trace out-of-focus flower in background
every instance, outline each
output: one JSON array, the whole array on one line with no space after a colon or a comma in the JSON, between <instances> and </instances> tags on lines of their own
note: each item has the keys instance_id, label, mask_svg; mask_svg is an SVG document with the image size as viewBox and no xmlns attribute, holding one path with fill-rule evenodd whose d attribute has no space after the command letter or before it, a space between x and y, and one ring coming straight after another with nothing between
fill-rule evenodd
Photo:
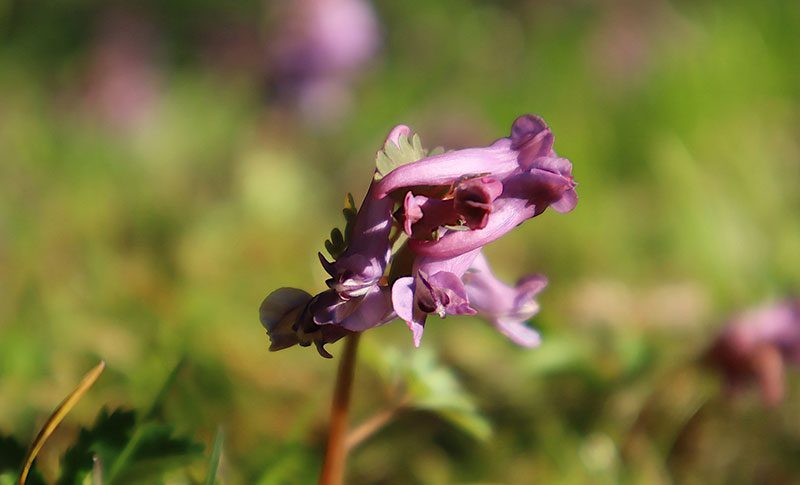
<instances>
[{"instance_id":1,"label":"out-of-focus flower in background","mask_svg":"<svg viewBox=\"0 0 800 485\"><path fill-rule=\"evenodd\" d=\"M160 97L161 71L157 63L158 38L155 26L146 14L133 9L113 8L98 17L95 37L89 54L88 67L85 77L85 103L90 112L102 122L114 130L124 132L139 129L152 119Z\"/></svg>"},{"instance_id":2,"label":"out-of-focus flower in background","mask_svg":"<svg viewBox=\"0 0 800 485\"><path fill-rule=\"evenodd\" d=\"M784 375L786 366L800 364L800 300L787 300L744 312L733 317L724 328L709 350L707 356L708 362L721 373L730 391L739 391L753 381L757 381L764 403L768 405L776 405L782 401L784 394Z\"/></svg>"},{"instance_id":3,"label":"out-of-focus flower in background","mask_svg":"<svg viewBox=\"0 0 800 485\"><path fill-rule=\"evenodd\" d=\"M380 45L380 29L378 19L372 6L367 0L296 0L283 5L276 14L279 26L270 38L267 52L268 62L279 101L295 106L306 120L316 124L330 123L340 118L349 109L351 84L377 52Z\"/></svg>"}]
</instances>

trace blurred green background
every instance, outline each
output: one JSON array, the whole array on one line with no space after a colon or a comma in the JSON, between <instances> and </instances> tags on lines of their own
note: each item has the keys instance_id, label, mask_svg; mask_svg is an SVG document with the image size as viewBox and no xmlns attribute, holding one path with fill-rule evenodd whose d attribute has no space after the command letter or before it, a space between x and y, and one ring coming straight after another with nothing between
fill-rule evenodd
<instances>
[{"instance_id":1,"label":"blurred green background","mask_svg":"<svg viewBox=\"0 0 800 485\"><path fill-rule=\"evenodd\" d=\"M396 403L399 394L421 392L414 409L404 410L352 452L349 473L352 483L792 483L800 481L800 388L790 374L787 398L779 408L765 410L754 391L730 400L697 361L726 317L745 307L793 294L800 282L800 1L687 1L375 1L381 43L374 56L346 78L346 96L335 96L332 114L315 102L302 110L281 85L268 52L283 24L279 2L136 2L0 0L0 431L28 443L47 415L96 361L105 359L109 368L44 448L39 465L46 478L56 477L59 456L103 405L147 409L178 362L184 360L164 398L166 421L208 447L219 424L227 430L221 474L226 483L314 483L319 468L336 361L323 360L310 348L271 353L256 311L266 293L283 285L321 291L325 278L315 255L331 227L340 223L344 192L363 196L383 136L398 122L411 125L427 146L480 146L506 134L514 117L530 111L544 116L556 135L556 150L572 160L581 202L573 213L547 212L486 249L499 275L511 282L529 272L543 272L552 282L540 299L542 311L532 322L545 341L537 350L518 349L477 319L431 319L420 351L414 351L406 326L396 322L365 334L354 398L353 425ZM203 479L203 459L162 479L183 484Z\"/></svg>"}]
</instances>

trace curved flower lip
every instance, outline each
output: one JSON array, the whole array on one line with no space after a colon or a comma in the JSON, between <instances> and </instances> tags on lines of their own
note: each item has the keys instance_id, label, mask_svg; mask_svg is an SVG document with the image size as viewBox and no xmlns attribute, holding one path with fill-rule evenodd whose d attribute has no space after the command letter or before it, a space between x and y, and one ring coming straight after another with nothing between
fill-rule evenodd
<instances>
[{"instance_id":1,"label":"curved flower lip","mask_svg":"<svg viewBox=\"0 0 800 485\"><path fill-rule=\"evenodd\" d=\"M442 226L464 224L471 229L479 229L484 228L493 209L493 201L502 193L503 187L501 182L491 177L479 177L458 182L452 192L452 197L444 199L432 198L422 195L416 195L411 191L407 192L404 200L401 220L405 234L418 239L430 239L436 229Z\"/></svg>"},{"instance_id":2,"label":"curved flower lip","mask_svg":"<svg viewBox=\"0 0 800 485\"><path fill-rule=\"evenodd\" d=\"M403 205L403 213L402 220L404 232L409 236L425 239L428 239L439 226L457 223L458 215L455 211L452 200L446 201L421 195L415 196L410 190L406 195Z\"/></svg>"},{"instance_id":3,"label":"curved flower lip","mask_svg":"<svg viewBox=\"0 0 800 485\"><path fill-rule=\"evenodd\" d=\"M489 215L493 212L493 201L499 197L503 190L503 185L499 180L489 177L484 177L477 179L473 179L467 180L461 183L455 188L453 204L455 212L461 216L469 229L481 229L485 227L488 222Z\"/></svg>"},{"instance_id":4,"label":"curved flower lip","mask_svg":"<svg viewBox=\"0 0 800 485\"><path fill-rule=\"evenodd\" d=\"M559 212L569 212L576 206L577 202L576 184L571 174L565 175L549 170L533 168L527 172L523 172L507 179L505 183L503 197L510 198L526 199L530 203L537 206L536 216L550 206Z\"/></svg>"},{"instance_id":5,"label":"curved flower lip","mask_svg":"<svg viewBox=\"0 0 800 485\"><path fill-rule=\"evenodd\" d=\"M343 299L333 290L328 290L315 297L315 301L310 305L314 323L323 327L328 326L338 326L354 332L360 332L370 328L382 325L395 318L390 301L390 293L387 287L376 285L368 290L361 298L347 300Z\"/></svg>"},{"instance_id":6,"label":"curved flower lip","mask_svg":"<svg viewBox=\"0 0 800 485\"><path fill-rule=\"evenodd\" d=\"M493 327L514 343L521 346L529 348L538 347L541 343L541 336L537 331L529 327L519 320L513 319L498 318L490 321Z\"/></svg>"},{"instance_id":7,"label":"curved flower lip","mask_svg":"<svg viewBox=\"0 0 800 485\"><path fill-rule=\"evenodd\" d=\"M533 139L538 137L541 139L541 135L550 131L546 122L539 116L531 114L525 114L516 118L512 125L510 137L512 141L512 148L518 149L527 144ZM548 149L553 147L547 147Z\"/></svg>"},{"instance_id":8,"label":"curved flower lip","mask_svg":"<svg viewBox=\"0 0 800 485\"><path fill-rule=\"evenodd\" d=\"M494 211L489 218L485 228L467 231L451 231L446 233L438 240L433 241L412 239L408 241L409 248L416 253L423 256L434 258L451 258L467 252L479 249L485 245L501 237L521 223L535 214L537 208L524 200L515 198L505 199L501 197L495 201Z\"/></svg>"},{"instance_id":9,"label":"curved flower lip","mask_svg":"<svg viewBox=\"0 0 800 485\"><path fill-rule=\"evenodd\" d=\"M430 299L427 303L435 309L427 313L436 313L443 318L447 315L472 315L477 312L470 307L465 289L459 275L445 271L440 271L427 277L421 270L418 274L425 288L430 294Z\"/></svg>"},{"instance_id":10,"label":"curved flower lip","mask_svg":"<svg viewBox=\"0 0 800 485\"><path fill-rule=\"evenodd\" d=\"M538 332L528 327L525 322L538 312L539 306L534 298L547 284L547 279L541 275L533 275L520 279L516 286L512 287L499 280L492 272L484 256L480 254L473 263L469 271L464 275L463 279L472 307L496 329L518 345L529 347L539 346L541 340Z\"/></svg>"},{"instance_id":11,"label":"curved flower lip","mask_svg":"<svg viewBox=\"0 0 800 485\"><path fill-rule=\"evenodd\" d=\"M549 206L560 212L567 212L573 209L577 203L577 195L574 190L575 184L571 175L566 176L547 170L534 168L526 172L521 172L506 179L503 183L503 194L494 201L493 211L483 228L467 231L452 231L445 233L439 240L409 240L409 248L420 255L441 258L446 258L477 249L501 237L526 220L540 214ZM566 168L566 163L559 161L546 162L556 164Z\"/></svg>"},{"instance_id":12,"label":"curved flower lip","mask_svg":"<svg viewBox=\"0 0 800 485\"><path fill-rule=\"evenodd\" d=\"M341 258L334 263L329 263L320 255L324 268L333 267L335 272L331 276L325 283L344 299L356 298L362 296L375 286L382 276L385 268L378 257L367 258L359 254L352 254L344 258Z\"/></svg>"},{"instance_id":13,"label":"curved flower lip","mask_svg":"<svg viewBox=\"0 0 800 485\"><path fill-rule=\"evenodd\" d=\"M545 121L540 117L535 115L527 114L517 118L512 125L511 135L512 143L512 148L520 152L518 163L524 168L537 158L550 155L553 152L554 136Z\"/></svg>"},{"instance_id":14,"label":"curved flower lip","mask_svg":"<svg viewBox=\"0 0 800 485\"><path fill-rule=\"evenodd\" d=\"M515 120L512 125L510 137L499 139L487 147L457 150L426 158L397 168L382 178L374 195L378 198L383 198L392 192L405 187L449 185L466 176L475 175L489 175L500 176L512 173L520 168L527 169L537 158L556 155L552 150L554 138L548 126L540 117L532 115L523 115ZM401 125L391 132L390 137L397 130L407 135L408 126Z\"/></svg>"},{"instance_id":15,"label":"curved flower lip","mask_svg":"<svg viewBox=\"0 0 800 485\"><path fill-rule=\"evenodd\" d=\"M313 343L322 356L328 358L332 357L324 348L325 344L334 342L352 332L343 326L318 326L315 322L312 308L324 293L313 297L308 293L300 289L284 287L274 291L268 295L262 303L259 310L261 323L267 331L271 344L268 350L273 351L282 350L296 345L309 346Z\"/></svg>"},{"instance_id":16,"label":"curved flower lip","mask_svg":"<svg viewBox=\"0 0 800 485\"><path fill-rule=\"evenodd\" d=\"M385 198L389 193L405 187L424 186L444 186L449 185L467 175L475 175L490 174L494 175L512 172L518 167L517 158L517 153L510 148L511 144L510 140L506 138L501 138L491 145L483 148L470 148L448 152L419 160L399 167L391 171L378 182L374 196L378 198Z\"/></svg>"},{"instance_id":17,"label":"curved flower lip","mask_svg":"<svg viewBox=\"0 0 800 485\"><path fill-rule=\"evenodd\" d=\"M428 197L422 196L414 196L410 190L405 197L403 207L403 227L406 234L410 236L413 234L413 225L422 219L424 215L422 208L423 204L428 201Z\"/></svg>"},{"instance_id":18,"label":"curved flower lip","mask_svg":"<svg viewBox=\"0 0 800 485\"><path fill-rule=\"evenodd\" d=\"M392 287L391 292L391 296L393 309L397 316L406 322L407 325L412 332L412 336L415 347L419 347L424 329L426 314L417 308L415 301L415 278L408 275L408 277L399 278Z\"/></svg>"},{"instance_id":19,"label":"curved flower lip","mask_svg":"<svg viewBox=\"0 0 800 485\"><path fill-rule=\"evenodd\" d=\"M459 315L468 315L475 314L475 310L470 307L465 289L460 279L481 251L477 250L448 259L420 257L415 263L411 276L400 278L392 285L391 296L393 309L399 318L403 319L411 330L415 346L419 347L426 319L428 313L437 313L443 318L446 314Z\"/></svg>"},{"instance_id":20,"label":"curved flower lip","mask_svg":"<svg viewBox=\"0 0 800 485\"><path fill-rule=\"evenodd\" d=\"M445 271L438 272L429 277L419 270L414 277L406 277L398 279L393 286L391 296L393 309L397 316L404 320L411 331L415 347L419 347L428 313L436 313L443 319L447 315L475 315L477 311L470 307L466 291L459 276L453 273Z\"/></svg>"},{"instance_id":21,"label":"curved flower lip","mask_svg":"<svg viewBox=\"0 0 800 485\"><path fill-rule=\"evenodd\" d=\"M259 309L259 317L270 338L271 344L269 350L274 351L285 349L299 343L296 333L292 328L301 313L312 298L310 294L300 289L284 287L270 293L263 301Z\"/></svg>"}]
</instances>

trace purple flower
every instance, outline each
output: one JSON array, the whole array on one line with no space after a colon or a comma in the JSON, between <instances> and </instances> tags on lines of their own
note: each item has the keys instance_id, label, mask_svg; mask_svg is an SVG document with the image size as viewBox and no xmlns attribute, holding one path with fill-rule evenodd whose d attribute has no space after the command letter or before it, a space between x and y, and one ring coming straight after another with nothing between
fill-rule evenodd
<instances>
[{"instance_id":1,"label":"purple flower","mask_svg":"<svg viewBox=\"0 0 800 485\"><path fill-rule=\"evenodd\" d=\"M389 238L392 225L392 217L393 201L386 199L375 199L372 195L374 188L374 181L363 202L349 235L349 243L346 251L332 263L327 261L320 252L319 257L322 265L331 277L326 283L344 299L362 296L378 283L384 272L391 256L391 242Z\"/></svg>"},{"instance_id":2,"label":"purple flower","mask_svg":"<svg viewBox=\"0 0 800 485\"><path fill-rule=\"evenodd\" d=\"M467 179L456 184L452 191L443 199L421 195L415 196L411 191L407 192L404 200L402 217L404 230L407 235L420 239L430 239L439 235L434 232L440 227L450 225L454 226L463 225L470 229L482 229L487 225L489 216L494 209L493 203L502 191L502 183L492 177L484 177L473 179Z\"/></svg>"},{"instance_id":3,"label":"purple flower","mask_svg":"<svg viewBox=\"0 0 800 485\"><path fill-rule=\"evenodd\" d=\"M321 355L327 358L332 357L324 348L325 344L334 342L352 332L360 332L372 327L387 323L395 318L391 305L388 287L376 285L359 298L343 299L333 290L327 290L312 297L308 292L294 288L282 288L269 294L262 303L260 309L260 319L270 338L270 351L283 350L294 345L307 346L313 343Z\"/></svg>"},{"instance_id":4,"label":"purple flower","mask_svg":"<svg viewBox=\"0 0 800 485\"><path fill-rule=\"evenodd\" d=\"M328 325L322 326L314 324L312 312L310 308L313 303L319 299L319 295L314 297L302 290L294 288L281 288L269 294L261 304L259 313L261 322L269 335L271 343L269 351L278 351L295 345L308 346L314 342L320 354L326 357L331 357L324 348L324 344L334 342L351 332L340 326Z\"/></svg>"},{"instance_id":5,"label":"purple flower","mask_svg":"<svg viewBox=\"0 0 800 485\"><path fill-rule=\"evenodd\" d=\"M413 238L409 245L417 254L441 258L450 257L477 249L499 238L526 220L538 215L551 205L557 212L570 212L578 203L571 163L566 159L558 157L553 150L553 135L542 119L531 114L519 118L512 124L511 137L500 139L488 147L458 150L427 158L399 167L388 174L377 183L375 194L378 198L404 191L404 229ZM443 226L453 225L454 217L467 225L468 231L452 231ZM429 235L438 228L442 228L433 239ZM445 205L449 198L453 198L453 206ZM432 198L427 195L437 193L444 194Z\"/></svg>"},{"instance_id":6,"label":"purple flower","mask_svg":"<svg viewBox=\"0 0 800 485\"><path fill-rule=\"evenodd\" d=\"M465 273L479 253L479 249L451 258L439 259L423 257L416 260L411 275L397 279L392 288L392 305L397 316L404 320L412 332L415 346L419 346L428 313L437 313L442 319L447 315L472 315L477 312L469 306L467 292L460 278Z\"/></svg>"},{"instance_id":7,"label":"purple flower","mask_svg":"<svg viewBox=\"0 0 800 485\"><path fill-rule=\"evenodd\" d=\"M541 275L533 275L522 278L514 287L509 286L496 278L489 267L484 254L479 254L473 262L470 268L464 275L462 279L466 288L470 305L493 326L516 344L527 347L534 347L540 344L540 336L536 331L526 326L525 322L539 312L539 304L533 299L547 284L547 279Z\"/></svg>"},{"instance_id":8,"label":"purple flower","mask_svg":"<svg viewBox=\"0 0 800 485\"><path fill-rule=\"evenodd\" d=\"M524 324L539 310L534 297L546 286L546 279L540 275L523 278L513 288L494 277L480 249L549 207L563 213L572 210L577 203L571 163L553 152L553 135L542 119L528 114L514 121L510 136L483 148L471 148L430 156L408 127L400 124L390 132L376 159L377 169L360 209L345 208L348 225L344 234L334 229L327 244L333 262L320 255L320 262L331 277L326 281L328 289L313 296L301 290L283 288L267 296L261 308L261 319L271 339L271 350L314 343L322 355L329 356L323 346L351 332L360 332L399 317L410 327L415 345L419 346L428 315L481 315L500 332L519 345L533 347L539 344L539 335ZM396 237L390 236L393 228L409 237L393 256L392 249Z\"/></svg>"},{"instance_id":9,"label":"purple flower","mask_svg":"<svg viewBox=\"0 0 800 485\"><path fill-rule=\"evenodd\" d=\"M415 187L448 186L466 178L484 175L506 176L527 167L540 157L556 157L552 149L554 138L546 123L539 117L532 115L523 115L513 122L510 137L499 139L489 146L481 148L469 148L447 152L398 167L380 181L375 195L381 198L399 189Z\"/></svg>"},{"instance_id":10,"label":"purple flower","mask_svg":"<svg viewBox=\"0 0 800 485\"><path fill-rule=\"evenodd\" d=\"M707 353L707 361L723 375L730 390L738 390L754 380L758 382L764 402L768 405L775 405L782 400L784 392L784 368L787 364L800 365L800 300L790 300L749 311L734 317L724 328Z\"/></svg>"},{"instance_id":11,"label":"purple flower","mask_svg":"<svg viewBox=\"0 0 800 485\"><path fill-rule=\"evenodd\" d=\"M447 315L480 315L499 331L517 344L528 347L535 347L541 342L538 334L523 323L537 313L540 308L534 298L547 284L546 278L538 274L521 279L515 287L508 286L495 277L479 249L453 258L439 259L424 257L418 259L411 276L399 278L392 288L392 304L397 316L404 320L412 331L415 346L419 346L427 316L434 313L443 318Z\"/></svg>"},{"instance_id":12,"label":"purple flower","mask_svg":"<svg viewBox=\"0 0 800 485\"><path fill-rule=\"evenodd\" d=\"M340 256L330 263L320 252L320 262L331 277L325 282L330 289L313 296L302 290L291 288L282 288L268 295L261 305L261 320L271 340L271 350L280 350L296 344L304 346L314 343L321 354L326 357L330 356L324 348L324 344L333 342L350 332L359 332L371 327L384 324L394 318L388 287L379 285L391 256L391 245L390 234L393 222L392 210L394 205L390 199L377 199L372 194L375 185L373 181L351 227L346 232L346 248ZM408 133L408 128L400 126L391 131L386 142L397 143L400 136Z\"/></svg>"},{"instance_id":13,"label":"purple flower","mask_svg":"<svg viewBox=\"0 0 800 485\"><path fill-rule=\"evenodd\" d=\"M408 243L417 254L436 257L448 257L479 248L501 237L525 221L540 214L549 206L560 212L567 212L573 209L577 203L577 196L574 189L576 185L571 176L571 165L566 159L548 158L539 158L531 169L519 172L506 178L503 183L503 192L493 203L493 210L483 228L467 231L449 231L436 240L413 240Z\"/></svg>"}]
</instances>

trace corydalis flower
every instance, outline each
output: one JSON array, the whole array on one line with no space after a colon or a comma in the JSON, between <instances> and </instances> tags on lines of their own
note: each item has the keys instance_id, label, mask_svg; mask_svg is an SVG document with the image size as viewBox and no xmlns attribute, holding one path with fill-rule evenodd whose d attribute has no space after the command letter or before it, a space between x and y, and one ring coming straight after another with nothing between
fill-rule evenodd
<instances>
[{"instance_id":1,"label":"corydalis flower","mask_svg":"<svg viewBox=\"0 0 800 485\"><path fill-rule=\"evenodd\" d=\"M397 216L408 237L407 248L417 256L410 275L397 280L392 290L392 304L397 315L405 321L413 333L415 344L419 345L427 315L433 313L443 316L481 313L499 330L520 345L533 346L539 343L538 335L522 323L536 313L538 306L532 297L546 285L544 277L525 278L514 288L504 285L493 276L479 250L486 244L499 238L526 220L540 214L550 207L560 212L572 211L577 202L571 162L557 156L553 148L554 137L544 121L537 116L525 115L513 122L510 137L498 140L486 148L472 148L444 153L400 166L382 177L374 189L378 197L403 200L403 207Z\"/></svg>"},{"instance_id":2,"label":"corydalis flower","mask_svg":"<svg viewBox=\"0 0 800 485\"><path fill-rule=\"evenodd\" d=\"M410 327L415 345L419 345L428 315L479 315L514 342L530 348L539 344L539 335L524 324L539 310L534 297L546 286L546 279L540 275L523 278L513 288L494 277L480 249L550 207L562 213L572 210L577 203L571 163L555 154L552 133L542 119L528 114L514 121L510 135L482 148L469 148L435 155L423 149L419 137L403 124L392 130L377 157L375 175L358 212L350 202L344 212L348 222L344 233L335 229L326 245L334 260L330 261L320 253L320 262L331 277L326 281L328 289L314 296L301 290L284 288L270 294L261 306L261 319L272 341L271 350L314 343L324 356L329 356L323 346L353 332L360 332L399 317ZM393 255L392 247L402 232L408 238Z\"/></svg>"},{"instance_id":3,"label":"corydalis flower","mask_svg":"<svg viewBox=\"0 0 800 485\"><path fill-rule=\"evenodd\" d=\"M405 320L412 332L415 345L419 346L428 314L436 314L443 318L447 315L479 315L488 321L492 326L519 346L536 347L540 342L539 334L524 323L538 312L539 306L534 298L547 284L546 278L540 275L532 275L520 279L516 286L512 287L497 279L480 250L474 250L456 257L439 259L424 256L417 259L411 276L398 279L392 289L392 300L397 316Z\"/></svg>"},{"instance_id":4,"label":"corydalis flower","mask_svg":"<svg viewBox=\"0 0 800 485\"><path fill-rule=\"evenodd\" d=\"M784 393L784 369L787 364L796 365L800 364L800 300L790 300L763 307L737 315L724 328L707 353L707 361L722 373L730 391L738 391L752 381L758 381L763 401L768 405L775 405L782 400Z\"/></svg>"},{"instance_id":5,"label":"corydalis flower","mask_svg":"<svg viewBox=\"0 0 800 485\"><path fill-rule=\"evenodd\" d=\"M404 320L411 329L415 346L419 346L428 314L434 313L443 318L447 315L473 315L478 312L469 305L469 299L461 278L477 256L479 249L456 257L443 259L439 258L421 257L417 258L412 268L411 275L397 279L392 288L392 303L397 316Z\"/></svg>"},{"instance_id":6,"label":"corydalis flower","mask_svg":"<svg viewBox=\"0 0 800 485\"><path fill-rule=\"evenodd\" d=\"M566 159L558 157L553 149L554 136L541 118L531 115L519 117L513 124L510 137L498 140L488 147L458 150L427 158L397 168L380 180L374 190L377 197L398 197L398 192L405 195L404 227L412 236L411 247L418 254L436 257L452 257L481 247L499 238L526 220L542 213L549 206L560 212L570 212L578 203L571 163ZM447 228L452 222L453 213L461 217L469 231L454 231ZM439 202L432 202L428 194L448 194L453 201L450 216L441 204L449 199L445 196L434 197ZM435 238L426 237L430 228L442 228ZM425 218L425 204L429 207L430 218ZM466 191L460 201L457 197L459 190ZM424 229L415 233L414 225Z\"/></svg>"},{"instance_id":7,"label":"corydalis flower","mask_svg":"<svg viewBox=\"0 0 800 485\"><path fill-rule=\"evenodd\" d=\"M540 342L539 334L525 325L526 321L539 312L539 306L534 298L547 284L547 278L541 275L532 275L521 278L513 287L502 282L493 274L483 254L479 254L462 279L464 283L471 306L493 326L504 335L519 345L530 347L536 347Z\"/></svg>"},{"instance_id":8,"label":"corydalis flower","mask_svg":"<svg viewBox=\"0 0 800 485\"><path fill-rule=\"evenodd\" d=\"M392 210L394 205L391 200L377 200L372 196L374 183L368 191L361 208L356 215L354 224L347 232L349 243L344 253L331 263L320 252L319 257L322 264L331 277L326 283L343 298L347 299L362 296L375 286L383 275L391 255L390 232L392 228Z\"/></svg>"},{"instance_id":9,"label":"corydalis flower","mask_svg":"<svg viewBox=\"0 0 800 485\"><path fill-rule=\"evenodd\" d=\"M307 346L314 343L321 355L331 357L324 348L325 344L334 342L351 332L358 332L387 322L394 318L387 287L380 283L391 257L392 201L376 199L373 195L374 181L357 213L349 197L345 213L350 219L344 235L336 228L327 246L335 260L329 262L323 254L319 254L320 262L330 277L326 282L329 289L313 296L302 290L291 288L282 288L270 294L262 303L260 310L260 319L271 340L270 350L279 350L296 345ZM396 143L401 133L394 129L387 138L387 143Z\"/></svg>"},{"instance_id":10,"label":"corydalis flower","mask_svg":"<svg viewBox=\"0 0 800 485\"><path fill-rule=\"evenodd\" d=\"M401 216L405 233L410 236L421 239L428 239L435 235L437 228L444 226L454 226L463 225L472 230L486 228L489 215L493 210L493 202L501 194L503 187L500 181L490 177L482 177L460 181L456 184L451 192L441 199L422 195L415 195L410 190L406 193Z\"/></svg>"}]
</instances>

